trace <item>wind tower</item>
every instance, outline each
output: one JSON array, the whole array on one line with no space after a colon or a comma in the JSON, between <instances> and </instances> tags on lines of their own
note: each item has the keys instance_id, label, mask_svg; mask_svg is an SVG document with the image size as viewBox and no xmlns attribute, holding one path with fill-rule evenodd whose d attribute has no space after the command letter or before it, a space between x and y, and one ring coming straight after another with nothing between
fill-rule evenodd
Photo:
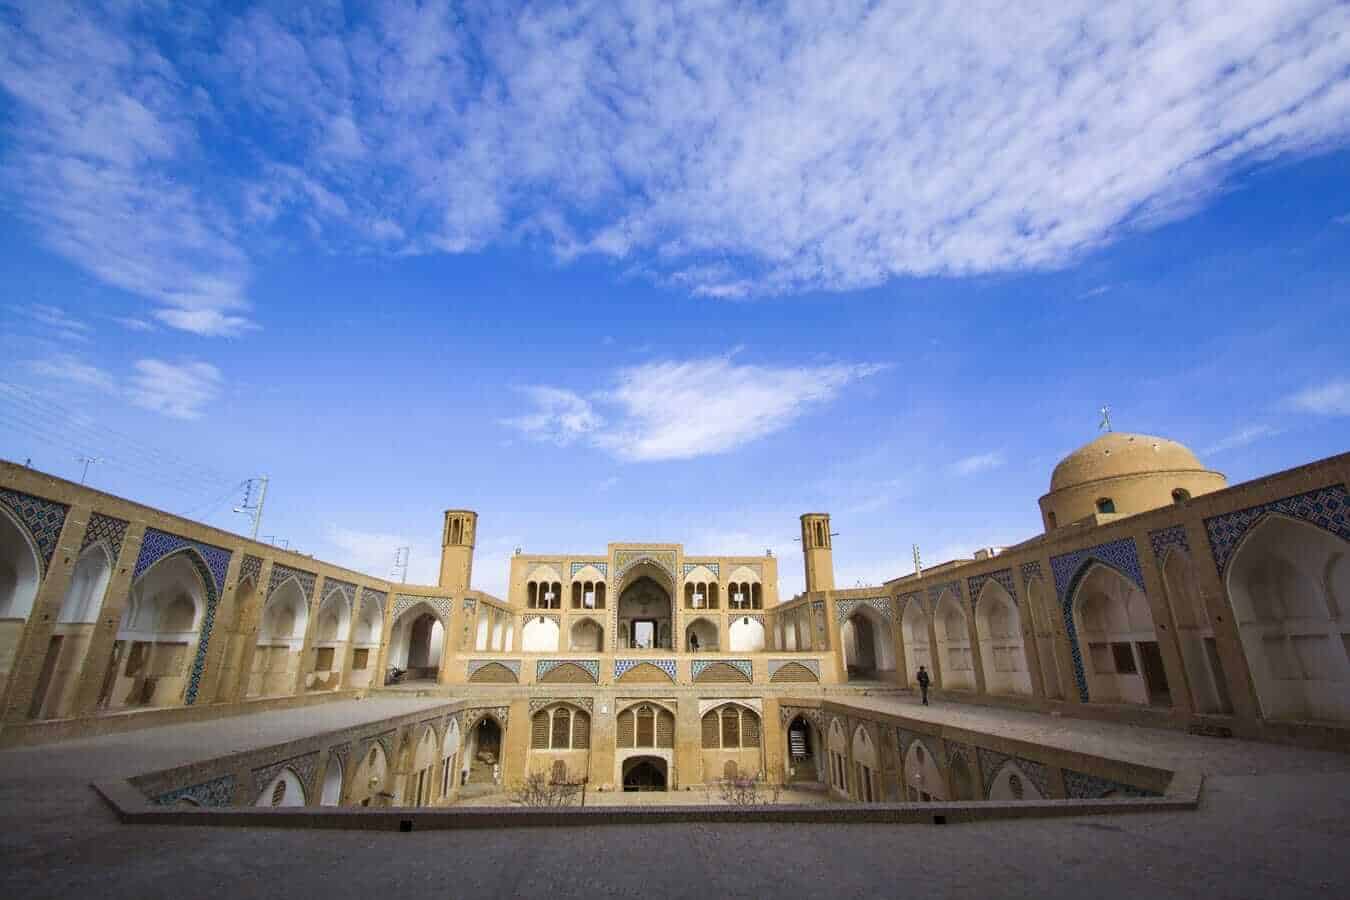
<instances>
[{"instance_id":1,"label":"wind tower","mask_svg":"<svg viewBox=\"0 0 1350 900\"><path fill-rule=\"evenodd\" d=\"M810 513L801 515L801 542L804 556L806 591L811 592L833 590L835 586L833 569L830 518L828 513Z\"/></svg>"},{"instance_id":2,"label":"wind tower","mask_svg":"<svg viewBox=\"0 0 1350 900\"><path fill-rule=\"evenodd\" d=\"M477 513L469 510L447 510L444 514L444 521L439 586L451 592L464 592L470 589L477 518Z\"/></svg>"}]
</instances>

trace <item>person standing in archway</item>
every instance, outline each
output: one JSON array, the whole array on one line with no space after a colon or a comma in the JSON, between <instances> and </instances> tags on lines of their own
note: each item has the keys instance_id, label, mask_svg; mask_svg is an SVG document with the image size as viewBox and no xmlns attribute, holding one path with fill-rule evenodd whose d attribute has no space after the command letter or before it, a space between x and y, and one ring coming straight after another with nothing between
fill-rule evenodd
<instances>
[{"instance_id":1,"label":"person standing in archway","mask_svg":"<svg viewBox=\"0 0 1350 900\"><path fill-rule=\"evenodd\" d=\"M923 665L921 665L918 670L916 678L920 688L922 700L922 705L929 705L928 696L930 681L930 677Z\"/></svg>"}]
</instances>

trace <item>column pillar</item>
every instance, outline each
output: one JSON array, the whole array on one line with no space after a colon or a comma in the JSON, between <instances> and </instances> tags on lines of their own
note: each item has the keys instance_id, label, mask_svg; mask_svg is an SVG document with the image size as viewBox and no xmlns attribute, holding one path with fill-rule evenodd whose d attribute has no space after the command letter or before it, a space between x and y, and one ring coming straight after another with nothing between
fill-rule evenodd
<instances>
[{"instance_id":1,"label":"column pillar","mask_svg":"<svg viewBox=\"0 0 1350 900\"><path fill-rule=\"evenodd\" d=\"M268 599L268 590L274 565L274 559L264 557L259 572L257 586L251 601L239 609L238 639L243 643L239 658L237 678L230 696L221 698L223 702L241 702L246 699L255 661L259 624Z\"/></svg>"},{"instance_id":2,"label":"column pillar","mask_svg":"<svg viewBox=\"0 0 1350 900\"><path fill-rule=\"evenodd\" d=\"M244 552L233 551L227 568L224 586L218 599L213 628L205 638L206 646L204 666L194 704L209 704L217 695L217 687L223 675L232 635L222 625L235 617L238 594L238 577L243 564ZM197 648L189 648L189 653L195 653Z\"/></svg>"}]
</instances>

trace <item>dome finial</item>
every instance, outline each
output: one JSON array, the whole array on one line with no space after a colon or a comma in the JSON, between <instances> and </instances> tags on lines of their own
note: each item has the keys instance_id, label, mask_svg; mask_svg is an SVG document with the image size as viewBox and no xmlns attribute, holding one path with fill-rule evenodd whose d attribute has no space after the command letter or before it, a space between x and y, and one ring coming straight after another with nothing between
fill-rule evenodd
<instances>
[{"instance_id":1,"label":"dome finial","mask_svg":"<svg viewBox=\"0 0 1350 900\"><path fill-rule=\"evenodd\" d=\"M1112 432L1112 428L1110 416L1110 407L1104 404L1099 410L1101 417L1099 424L1099 430L1103 430L1107 432Z\"/></svg>"}]
</instances>

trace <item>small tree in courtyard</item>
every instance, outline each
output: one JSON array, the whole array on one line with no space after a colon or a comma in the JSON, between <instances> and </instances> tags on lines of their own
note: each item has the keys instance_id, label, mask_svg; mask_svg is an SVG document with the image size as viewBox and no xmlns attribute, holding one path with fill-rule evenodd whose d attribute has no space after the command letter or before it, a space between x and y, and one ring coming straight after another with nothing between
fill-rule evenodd
<instances>
[{"instance_id":1,"label":"small tree in courtyard","mask_svg":"<svg viewBox=\"0 0 1350 900\"><path fill-rule=\"evenodd\" d=\"M560 777L545 772L537 771L527 774L525 778L514 784L507 794L510 801L518 805L533 807L564 807L577 805L583 795L584 779L573 779L564 769Z\"/></svg>"}]
</instances>

